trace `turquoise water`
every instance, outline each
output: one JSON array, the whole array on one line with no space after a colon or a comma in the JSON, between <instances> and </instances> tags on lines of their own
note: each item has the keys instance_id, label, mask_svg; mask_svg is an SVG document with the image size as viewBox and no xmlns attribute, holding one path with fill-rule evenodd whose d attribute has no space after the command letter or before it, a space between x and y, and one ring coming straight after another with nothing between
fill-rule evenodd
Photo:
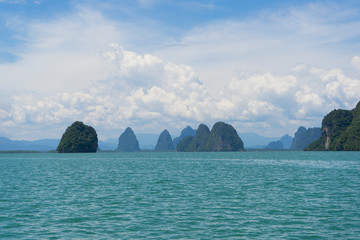
<instances>
[{"instance_id":1,"label":"turquoise water","mask_svg":"<svg viewBox=\"0 0 360 240\"><path fill-rule=\"evenodd\" d=\"M360 233L360 153L356 152L241 152L237 153L128 153L62 154L0 154L0 239L61 239L74 238L107 239L111 238L124 239L321 239L359 239Z\"/></svg>"}]
</instances>

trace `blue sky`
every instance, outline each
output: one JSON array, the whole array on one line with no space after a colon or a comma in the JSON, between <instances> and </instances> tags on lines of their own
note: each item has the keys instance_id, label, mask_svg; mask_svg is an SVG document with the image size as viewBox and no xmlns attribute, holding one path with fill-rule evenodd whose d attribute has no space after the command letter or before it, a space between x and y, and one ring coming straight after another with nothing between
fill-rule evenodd
<instances>
[{"instance_id":1,"label":"blue sky","mask_svg":"<svg viewBox=\"0 0 360 240\"><path fill-rule=\"evenodd\" d=\"M77 119L95 127L100 138L118 137L128 125L137 133L159 133L166 127L172 135L177 135L187 124L195 128L202 122L211 126L219 120L233 124L239 132L254 132L267 136L292 135L299 126L312 127L320 126L322 117L334 108L352 109L360 99L360 3L356 1L244 1L145 0L110 1L0 0L0 123L0 135L15 139L59 138L67 126Z\"/></svg>"}]
</instances>

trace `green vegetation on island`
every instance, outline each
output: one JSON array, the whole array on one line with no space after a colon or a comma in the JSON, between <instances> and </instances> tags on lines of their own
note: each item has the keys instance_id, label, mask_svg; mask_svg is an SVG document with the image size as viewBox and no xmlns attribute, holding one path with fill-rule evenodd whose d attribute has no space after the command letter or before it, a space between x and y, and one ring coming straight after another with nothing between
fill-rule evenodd
<instances>
[{"instance_id":1,"label":"green vegetation on island","mask_svg":"<svg viewBox=\"0 0 360 240\"><path fill-rule=\"evenodd\" d=\"M244 150L242 141L238 135L235 129L230 125L223 122L217 122L213 127L210 133L210 135L205 148L206 151L237 151Z\"/></svg>"},{"instance_id":2,"label":"green vegetation on island","mask_svg":"<svg viewBox=\"0 0 360 240\"><path fill-rule=\"evenodd\" d=\"M323 118L321 131L322 131L320 139L310 144L306 150L311 151L323 151L327 150L334 151L360 151L360 101L356 107L356 108L350 111L348 110L337 109L332 111Z\"/></svg>"},{"instance_id":3,"label":"green vegetation on island","mask_svg":"<svg viewBox=\"0 0 360 240\"><path fill-rule=\"evenodd\" d=\"M124 132L120 135L119 140L117 151L124 152L131 152L140 151L139 144L138 140L137 140L136 136L133 131L129 126Z\"/></svg>"},{"instance_id":4,"label":"green vegetation on island","mask_svg":"<svg viewBox=\"0 0 360 240\"><path fill-rule=\"evenodd\" d=\"M204 124L200 124L195 135L196 136L189 136L185 138L181 141L179 143L176 150L180 152L190 152L205 151L205 148L210 132L209 128L205 125Z\"/></svg>"},{"instance_id":5,"label":"green vegetation on island","mask_svg":"<svg viewBox=\"0 0 360 240\"><path fill-rule=\"evenodd\" d=\"M57 148L57 152L62 153L75 153L92 152L96 152L98 148L98 141L97 134L94 128L86 125L79 121L75 121L72 125L68 127L63 135Z\"/></svg>"},{"instance_id":6,"label":"green vegetation on island","mask_svg":"<svg viewBox=\"0 0 360 240\"><path fill-rule=\"evenodd\" d=\"M329 150L332 151L360 151L360 101L353 110L336 109L327 114L323 119L322 124L322 128L311 128L299 127L293 138L287 134L283 136L279 139L267 137L268 142L265 145L263 137L250 133L242 135L246 139L246 143L251 142L254 136L256 140L252 142L252 149L277 150L289 149L294 150L321 151ZM145 151L153 151L162 152L169 151L188 152L208 152L231 151L244 151L244 143L232 126L223 122L216 122L211 130L205 124L200 124L196 130L188 126L182 130L179 137L172 139L168 131L164 130L158 138L156 146L152 145ZM31 141L11 140L5 137L0 137L0 151L4 152L48 152L56 148L56 152L63 153L70 153L93 152L99 151L97 134L94 128L79 121L77 121L67 128L60 141L55 139L46 139ZM117 139L111 139L113 145L102 150L125 152L133 152L140 151L139 142L132 129L129 126L120 136L118 140L118 144L116 149ZM156 135L152 134L153 138L152 142L156 141Z\"/></svg>"},{"instance_id":7,"label":"green vegetation on island","mask_svg":"<svg viewBox=\"0 0 360 240\"><path fill-rule=\"evenodd\" d=\"M298 129L294 136L290 149L293 150L303 150L307 148L309 144L320 138L321 134L321 129L316 127L314 128L310 128L306 129L306 128L302 126L298 128Z\"/></svg>"},{"instance_id":8,"label":"green vegetation on island","mask_svg":"<svg viewBox=\"0 0 360 240\"><path fill-rule=\"evenodd\" d=\"M206 125L200 124L195 136L193 137L189 136L185 138L179 143L177 147L177 151L184 152L208 152L231 151L244 151L243 143L236 131L232 126L223 122L216 122L211 131L209 129Z\"/></svg>"},{"instance_id":9,"label":"green vegetation on island","mask_svg":"<svg viewBox=\"0 0 360 240\"><path fill-rule=\"evenodd\" d=\"M185 138L185 137L190 136L195 136L196 132L196 130L195 130L189 126L188 126L182 130L180 136L173 139L174 147L176 148L179 142Z\"/></svg>"}]
</instances>

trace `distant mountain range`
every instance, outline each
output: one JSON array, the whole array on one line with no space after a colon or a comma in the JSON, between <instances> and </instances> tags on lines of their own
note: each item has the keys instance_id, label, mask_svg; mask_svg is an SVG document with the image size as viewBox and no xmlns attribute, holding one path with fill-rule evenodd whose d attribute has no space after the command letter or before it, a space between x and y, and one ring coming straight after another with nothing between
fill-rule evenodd
<instances>
[{"instance_id":1,"label":"distant mountain range","mask_svg":"<svg viewBox=\"0 0 360 240\"><path fill-rule=\"evenodd\" d=\"M279 137L266 137L259 135L255 133L248 132L246 133L239 133L240 138L241 138L244 143L244 148L247 149L261 149L268 145L270 142L279 140L281 138Z\"/></svg>"},{"instance_id":2,"label":"distant mountain range","mask_svg":"<svg viewBox=\"0 0 360 240\"><path fill-rule=\"evenodd\" d=\"M0 137L0 151L16 151L20 150L29 151L48 151L55 150L57 147L60 141L60 139L45 139L30 141L20 140L16 140L14 141L4 137Z\"/></svg>"},{"instance_id":3,"label":"distant mountain range","mask_svg":"<svg viewBox=\"0 0 360 240\"><path fill-rule=\"evenodd\" d=\"M298 131L294 134L294 138L288 135L280 137L266 137L250 132L238 134L244 144L244 149L280 149L303 150L310 144L308 150L354 150L359 151L360 147L359 141L360 123L360 101L354 110L334 110L324 117L322 124L322 129L318 128L311 128L307 129L303 127L299 127ZM5 137L0 137L0 151L49 151L56 150L61 139L44 139L31 141L21 140L11 140ZM159 138L159 134L136 134L140 150L154 150ZM104 151L109 150L117 150L119 143L119 138L110 138L102 141L100 139L98 142L99 149ZM175 145L187 136L194 136L197 132L189 126L182 130L180 137L174 138L169 134L167 142L175 142Z\"/></svg>"},{"instance_id":4,"label":"distant mountain range","mask_svg":"<svg viewBox=\"0 0 360 240\"><path fill-rule=\"evenodd\" d=\"M0 137L0 151L17 151L21 150L30 151L51 151L56 149L61 139L44 139L31 141L21 140L11 140L5 137ZM281 137L267 137L261 136L255 133L251 133L239 133L239 135L243 141L245 149L261 149L268 145L270 142L279 140ZM135 134L139 142L139 146L141 150L152 150L155 148L157 141L159 137L159 134L151 134L148 133L144 134ZM98 144L100 149L104 151L109 151L117 149L119 141L118 138L110 138L105 140L99 140Z\"/></svg>"},{"instance_id":5,"label":"distant mountain range","mask_svg":"<svg viewBox=\"0 0 360 240\"><path fill-rule=\"evenodd\" d=\"M43 139L31 141L23 140L11 140L5 137L0 137L0 151L17 151L21 150L30 151L51 151L56 149L61 139ZM243 141L245 149L260 148L264 148L269 142L279 140L279 138L271 137L265 137L258 135L254 133L240 133L239 135ZM137 134L136 136L139 141L139 146L141 150L151 150L155 148L159 135L160 134ZM104 151L109 151L117 149L119 141L118 138L110 138L105 140L99 140L98 144L100 149Z\"/></svg>"},{"instance_id":6,"label":"distant mountain range","mask_svg":"<svg viewBox=\"0 0 360 240\"><path fill-rule=\"evenodd\" d=\"M43 152L56 150L59 144L60 139L43 139L30 141L24 140L12 140L8 138L4 137L0 137L0 151L18 151L22 150L27 151L41 151ZM159 135L157 134L138 134L137 137L139 141L139 145L141 150L150 150L154 149L158 139ZM110 138L105 140L99 140L98 143L100 149L104 151L109 151L117 149L119 141L118 138Z\"/></svg>"}]
</instances>

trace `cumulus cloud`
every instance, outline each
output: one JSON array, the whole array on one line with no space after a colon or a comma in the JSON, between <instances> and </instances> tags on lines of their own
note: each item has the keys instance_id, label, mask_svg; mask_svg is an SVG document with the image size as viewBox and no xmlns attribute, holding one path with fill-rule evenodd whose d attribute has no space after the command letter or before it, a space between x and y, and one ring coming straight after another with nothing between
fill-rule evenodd
<instances>
[{"instance_id":1,"label":"cumulus cloud","mask_svg":"<svg viewBox=\"0 0 360 240\"><path fill-rule=\"evenodd\" d=\"M131 51L125 50L118 44L111 44L100 53L111 66L112 71L105 78L93 83L89 89L80 91L67 91L48 96L29 94L14 96L11 106L8 110L0 109L0 118L7 121L2 122L2 130L9 126L28 125L48 126L69 123L75 120L81 120L105 131L111 129L122 129L128 126L136 128L138 132L146 132L150 129L158 131L164 128L180 130L187 124L192 124L195 128L198 123L203 122L210 124L218 120L234 122L239 131L246 131L248 127L281 129L293 124L293 129L297 129L300 120L313 126L319 126L323 115L335 107L342 107L351 108L357 103L360 90L360 80L348 77L339 69L324 69L304 68L302 72L296 71L291 75L279 76L272 73L256 74L240 73L229 82L225 91L215 96L209 93L206 87L198 77L194 69L188 66L171 63L149 54L141 55ZM304 72L312 77L312 81L303 81Z\"/></svg>"},{"instance_id":2,"label":"cumulus cloud","mask_svg":"<svg viewBox=\"0 0 360 240\"><path fill-rule=\"evenodd\" d=\"M323 105L324 103L323 97L318 94L320 93L316 93L308 86L303 86L300 90L295 93L296 102L298 103L300 107L297 112L297 116L300 117L313 116L314 113L311 111L319 111ZM310 116L309 113L313 113ZM321 113L322 115L322 110Z\"/></svg>"},{"instance_id":3,"label":"cumulus cloud","mask_svg":"<svg viewBox=\"0 0 360 240\"><path fill-rule=\"evenodd\" d=\"M288 9L274 13L266 12L260 17L241 20L232 19L217 21L195 27L170 44L167 39L160 41L149 54L144 48L127 43L143 41L156 42L162 34L154 30L151 34L140 27L132 28L123 23L111 21L98 12L79 6L78 12L46 23L30 21L26 38L26 48L18 50L19 60L13 63L0 65L0 77L2 85L9 91L18 90L8 103L0 106L0 131L18 138L35 136L59 138L65 127L76 119L94 125L101 137L117 137L125 127L130 126L138 132L159 132L166 128L177 131L189 124L195 128L201 121L210 125L219 120L232 122L240 132L254 131L262 134L276 136L287 133L291 134L300 124L309 127L320 126L322 117L334 108L353 108L359 100L360 80L342 69L350 69L343 59L351 59L351 65L359 69L359 56L341 56L327 50L329 44L336 49L343 49L342 42L355 38L360 34L358 20L346 21L355 14L342 9L323 8L318 4L312 4L300 9ZM146 5L155 1L138 1ZM341 24L333 19L343 20ZM345 48L351 49L348 43Z\"/></svg>"},{"instance_id":4,"label":"cumulus cloud","mask_svg":"<svg viewBox=\"0 0 360 240\"><path fill-rule=\"evenodd\" d=\"M14 97L9 112L2 110L1 116L11 116L11 121L15 124L35 124L68 122L72 119L80 119L90 124L106 128L122 128L131 123L138 124L139 129L145 131L148 129L140 129L144 121L156 121L155 127L166 126L176 128L178 123L173 120L177 118L187 121L204 121L212 112L212 105L213 101L191 67L183 65L178 65L167 63L156 57L148 54L144 55L139 55L134 52L125 50L117 44L111 44L101 53L107 60L113 70L107 77L92 84L89 90L70 92L61 92L54 95L47 96L28 94Z\"/></svg>"}]
</instances>

